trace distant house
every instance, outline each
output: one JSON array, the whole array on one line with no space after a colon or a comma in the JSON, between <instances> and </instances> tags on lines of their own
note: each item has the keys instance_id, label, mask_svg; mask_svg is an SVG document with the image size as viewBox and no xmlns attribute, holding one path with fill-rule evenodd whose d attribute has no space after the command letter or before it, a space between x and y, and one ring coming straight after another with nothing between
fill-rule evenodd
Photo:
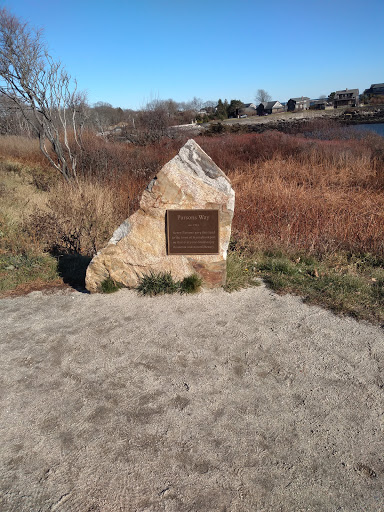
<instances>
[{"instance_id":1,"label":"distant house","mask_svg":"<svg viewBox=\"0 0 384 512\"><path fill-rule=\"evenodd\" d=\"M257 108L256 111L257 111L257 115L259 116L263 116L264 114L264 105L261 103L260 103Z\"/></svg>"},{"instance_id":2,"label":"distant house","mask_svg":"<svg viewBox=\"0 0 384 512\"><path fill-rule=\"evenodd\" d=\"M310 107L310 98L306 97L302 97L298 98L290 98L287 103L287 107L288 111L301 110L308 110Z\"/></svg>"},{"instance_id":3,"label":"distant house","mask_svg":"<svg viewBox=\"0 0 384 512\"><path fill-rule=\"evenodd\" d=\"M278 101L271 101L263 104L264 106L264 112L268 114L276 113L285 111L285 107Z\"/></svg>"},{"instance_id":4,"label":"distant house","mask_svg":"<svg viewBox=\"0 0 384 512\"><path fill-rule=\"evenodd\" d=\"M364 95L369 97L370 98L373 96L380 96L384 95L384 83L379 83L381 84L372 84L370 88L365 90L364 93Z\"/></svg>"},{"instance_id":5,"label":"distant house","mask_svg":"<svg viewBox=\"0 0 384 512\"><path fill-rule=\"evenodd\" d=\"M344 90L336 91L334 98L334 108L342 107L347 106L355 107L359 106L359 89L346 89Z\"/></svg>"},{"instance_id":6,"label":"distant house","mask_svg":"<svg viewBox=\"0 0 384 512\"><path fill-rule=\"evenodd\" d=\"M252 103L248 103L250 104L243 104L239 111L240 116L241 115L245 115L249 116L256 115L256 105Z\"/></svg>"},{"instance_id":7,"label":"distant house","mask_svg":"<svg viewBox=\"0 0 384 512\"><path fill-rule=\"evenodd\" d=\"M325 110L325 109L327 105L327 100L325 99L319 99L312 102L311 103L311 108L317 110Z\"/></svg>"}]
</instances>

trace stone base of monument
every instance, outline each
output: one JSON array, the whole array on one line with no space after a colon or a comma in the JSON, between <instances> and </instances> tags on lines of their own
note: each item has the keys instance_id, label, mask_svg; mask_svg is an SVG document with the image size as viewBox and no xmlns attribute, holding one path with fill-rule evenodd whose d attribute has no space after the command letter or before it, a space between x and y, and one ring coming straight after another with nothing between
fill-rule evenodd
<instances>
[{"instance_id":1,"label":"stone base of monument","mask_svg":"<svg viewBox=\"0 0 384 512\"><path fill-rule=\"evenodd\" d=\"M166 164L143 192L139 209L119 226L106 246L92 260L87 270L86 287L91 293L100 291L102 282L109 278L125 287L133 288L138 285L140 277L151 273L170 272L175 280L180 280L192 274L197 274L203 279L203 287L210 288L219 287L226 283L226 257L231 231L231 225L234 212L235 194L227 177L194 140L189 140L181 149L178 155Z\"/></svg>"}]
</instances>

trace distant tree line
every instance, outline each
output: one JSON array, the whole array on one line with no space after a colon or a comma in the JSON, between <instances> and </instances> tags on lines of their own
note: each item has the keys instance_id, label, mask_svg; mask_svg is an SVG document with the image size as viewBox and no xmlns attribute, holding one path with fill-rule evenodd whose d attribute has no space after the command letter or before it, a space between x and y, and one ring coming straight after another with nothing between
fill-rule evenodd
<instances>
[{"instance_id":1,"label":"distant tree line","mask_svg":"<svg viewBox=\"0 0 384 512\"><path fill-rule=\"evenodd\" d=\"M124 138L131 138L133 142L143 141L147 138L148 142L155 140L165 135L172 126L206 122L217 119L221 120L233 117L238 117L243 102L237 99L212 101L204 101L200 98L194 97L191 101L179 102L172 99L163 100L159 99L152 100L139 110L125 109L118 107L114 107L109 103L102 100L89 106L84 97L81 105L83 129L89 129L105 137L115 135ZM33 128L33 118L31 109L27 108L22 111L17 104L4 93L0 91L0 134L32 136L35 132ZM145 133L151 133L146 138Z\"/></svg>"}]
</instances>

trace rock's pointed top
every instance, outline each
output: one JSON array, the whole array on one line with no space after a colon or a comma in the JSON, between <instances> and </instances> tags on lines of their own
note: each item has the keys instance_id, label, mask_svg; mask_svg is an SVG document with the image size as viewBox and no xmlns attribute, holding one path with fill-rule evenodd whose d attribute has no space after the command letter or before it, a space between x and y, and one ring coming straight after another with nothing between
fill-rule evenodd
<instances>
[{"instance_id":1,"label":"rock's pointed top","mask_svg":"<svg viewBox=\"0 0 384 512\"><path fill-rule=\"evenodd\" d=\"M202 149L193 139L189 139L180 150L178 155L175 157L175 161L182 165L184 171L191 173L192 175L196 175L206 183L213 187L223 191L228 192L231 190L231 185L229 180L224 173Z\"/></svg>"}]
</instances>

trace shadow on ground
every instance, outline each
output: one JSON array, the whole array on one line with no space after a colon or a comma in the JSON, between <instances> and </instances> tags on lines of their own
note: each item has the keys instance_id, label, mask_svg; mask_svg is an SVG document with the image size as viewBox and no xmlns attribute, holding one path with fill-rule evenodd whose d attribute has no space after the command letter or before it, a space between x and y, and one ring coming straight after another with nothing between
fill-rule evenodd
<instances>
[{"instance_id":1,"label":"shadow on ground","mask_svg":"<svg viewBox=\"0 0 384 512\"><path fill-rule=\"evenodd\" d=\"M58 264L57 268L59 276L62 278L64 283L81 292L87 293L85 286L85 277L87 268L92 258L90 257L79 254L62 254L57 257Z\"/></svg>"}]
</instances>

